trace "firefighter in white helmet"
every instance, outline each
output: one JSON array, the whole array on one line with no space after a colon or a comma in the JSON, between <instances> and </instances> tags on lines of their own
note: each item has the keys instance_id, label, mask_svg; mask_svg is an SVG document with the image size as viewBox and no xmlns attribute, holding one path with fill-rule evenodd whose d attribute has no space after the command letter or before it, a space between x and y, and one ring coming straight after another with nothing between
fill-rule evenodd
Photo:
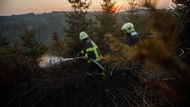
<instances>
[{"instance_id":1,"label":"firefighter in white helmet","mask_svg":"<svg viewBox=\"0 0 190 107\"><path fill-rule=\"evenodd\" d=\"M103 74L104 72L97 67L98 66L94 64L91 60L94 60L98 62L99 64L101 61L101 55L100 51L98 47L95 43L95 42L91 40L86 32L82 31L79 36L80 40L82 41L84 45L82 46L84 46L82 51L81 51L79 56L83 56L86 60L88 65L88 70L87 74L88 76L92 76L94 74Z\"/></svg>"},{"instance_id":2,"label":"firefighter in white helmet","mask_svg":"<svg viewBox=\"0 0 190 107\"><path fill-rule=\"evenodd\" d=\"M134 46L136 42L140 41L139 40L139 37L137 32L135 32L135 29L133 24L129 22L125 23L122 27L121 30L124 31L125 35L124 36L124 41L130 46Z\"/></svg>"}]
</instances>

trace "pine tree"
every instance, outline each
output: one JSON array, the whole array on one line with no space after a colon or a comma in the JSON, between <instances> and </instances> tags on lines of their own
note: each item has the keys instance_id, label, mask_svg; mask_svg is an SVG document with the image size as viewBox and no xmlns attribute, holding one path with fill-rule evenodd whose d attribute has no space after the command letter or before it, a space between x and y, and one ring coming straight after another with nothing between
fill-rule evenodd
<instances>
[{"instance_id":1,"label":"pine tree","mask_svg":"<svg viewBox=\"0 0 190 107\"><path fill-rule=\"evenodd\" d=\"M98 13L96 17L96 21L97 23L95 27L96 34L95 34L94 38L97 42L97 44L101 47L99 47L101 52L103 53L101 54L105 54L109 52L110 51L108 47L109 47L107 43L105 41L105 34L111 34L115 37L119 35L118 32L120 31L120 27L118 26L117 19L117 8L116 4L117 2L113 0L102 0L101 7L101 11L102 9L101 13Z\"/></svg>"},{"instance_id":2,"label":"pine tree","mask_svg":"<svg viewBox=\"0 0 190 107\"><path fill-rule=\"evenodd\" d=\"M64 30L66 33L67 41L69 41L70 46L72 50L71 50L70 54L72 54L76 55L76 52L80 51L76 49L79 49L79 34L81 31L85 31L88 32L89 26L91 22L91 21L86 18L87 11L91 5L92 3L91 1L87 0L68 0L68 1L71 5L71 9L72 11L67 13L66 16L66 22L69 26L69 28L68 29L64 29Z\"/></svg>"},{"instance_id":3,"label":"pine tree","mask_svg":"<svg viewBox=\"0 0 190 107\"><path fill-rule=\"evenodd\" d=\"M175 2L176 7L177 8L175 8L178 14L179 18L179 23L175 29L176 32L175 33L176 36L179 36L180 41L179 48L180 53L182 58L186 63L190 64L189 62L190 58L190 49L189 51L190 47L190 41L189 37L190 33L189 30L190 32L190 19L189 21L190 13L190 1L188 0L173 0L174 4ZM181 54L182 53L184 54Z\"/></svg>"},{"instance_id":4,"label":"pine tree","mask_svg":"<svg viewBox=\"0 0 190 107\"><path fill-rule=\"evenodd\" d=\"M188 10L190 6L190 1L188 0L172 0L173 2L174 4L175 2L175 10L176 8L178 12L179 11L182 15L183 14L188 11L190 10Z\"/></svg>"},{"instance_id":5,"label":"pine tree","mask_svg":"<svg viewBox=\"0 0 190 107\"><path fill-rule=\"evenodd\" d=\"M116 31L118 26L117 25L117 13L116 15L117 11L116 2L112 0L103 0L103 2L101 4L102 11L101 14L97 16L98 25L97 29L98 35L105 35L106 33L110 33L114 35L117 34Z\"/></svg>"},{"instance_id":6,"label":"pine tree","mask_svg":"<svg viewBox=\"0 0 190 107\"><path fill-rule=\"evenodd\" d=\"M59 56L63 56L67 55L67 53L69 50L68 44L63 40L61 39L58 33L54 32L53 35L52 41L52 45L51 50L53 54Z\"/></svg>"},{"instance_id":7,"label":"pine tree","mask_svg":"<svg viewBox=\"0 0 190 107\"><path fill-rule=\"evenodd\" d=\"M140 0L128 0L129 7L128 11L130 16L131 15L135 15L133 14L137 11L137 7L138 8L140 4Z\"/></svg>"},{"instance_id":8,"label":"pine tree","mask_svg":"<svg viewBox=\"0 0 190 107\"><path fill-rule=\"evenodd\" d=\"M10 44L7 39L5 35L5 32L3 31L1 32L0 33L0 55L6 55L8 51L8 48Z\"/></svg>"},{"instance_id":9,"label":"pine tree","mask_svg":"<svg viewBox=\"0 0 190 107\"><path fill-rule=\"evenodd\" d=\"M24 55L27 60L26 63L28 63L32 65L33 67L37 67L38 65L38 60L41 56L42 55L48 50L48 47L45 45L39 42L35 39L35 31L31 29L33 28L30 27L26 27L25 26L24 31L21 35L18 36L21 38L21 45L23 52L22 51L23 57Z\"/></svg>"},{"instance_id":10,"label":"pine tree","mask_svg":"<svg viewBox=\"0 0 190 107\"><path fill-rule=\"evenodd\" d=\"M0 63L0 70L3 71L5 71L3 70L9 66L6 66L10 64L7 62L10 62L10 43L7 39L5 35L5 31L1 30L3 31L0 31L0 60L1 58Z\"/></svg>"},{"instance_id":11,"label":"pine tree","mask_svg":"<svg viewBox=\"0 0 190 107\"><path fill-rule=\"evenodd\" d=\"M138 14L139 9L138 8L142 5L149 8L152 4L150 4L150 0L128 0L129 7L126 11L127 15L125 16L124 17L125 22L130 22L134 24L135 28L135 29L139 34L140 38L144 38L149 35L150 35L150 31L149 27L150 29L149 24L150 20L146 20L149 18L150 18L150 14ZM144 22L143 24L141 23ZM146 11L148 11L147 9Z\"/></svg>"},{"instance_id":12,"label":"pine tree","mask_svg":"<svg viewBox=\"0 0 190 107\"><path fill-rule=\"evenodd\" d=\"M9 43L6 37L4 32L0 33L0 47L8 46L9 44Z\"/></svg>"}]
</instances>

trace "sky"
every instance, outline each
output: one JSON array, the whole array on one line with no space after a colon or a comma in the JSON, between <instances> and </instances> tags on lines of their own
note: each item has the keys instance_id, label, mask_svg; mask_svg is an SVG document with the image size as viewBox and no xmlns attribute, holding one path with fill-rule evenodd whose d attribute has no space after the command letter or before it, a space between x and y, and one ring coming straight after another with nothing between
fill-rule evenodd
<instances>
[{"instance_id":1,"label":"sky","mask_svg":"<svg viewBox=\"0 0 190 107\"><path fill-rule=\"evenodd\" d=\"M0 15L13 15L29 13L33 12L34 13L41 13L55 11L69 11L70 9L70 5L67 0L0 0ZM102 0L92 0L93 3L90 8L89 11L96 11L101 9L100 4ZM120 10L123 10L127 8L128 7L128 3L127 0L116 0L117 2L117 6L121 7L120 8ZM167 7L170 0L156 0L157 2L157 7L160 8Z\"/></svg>"}]
</instances>

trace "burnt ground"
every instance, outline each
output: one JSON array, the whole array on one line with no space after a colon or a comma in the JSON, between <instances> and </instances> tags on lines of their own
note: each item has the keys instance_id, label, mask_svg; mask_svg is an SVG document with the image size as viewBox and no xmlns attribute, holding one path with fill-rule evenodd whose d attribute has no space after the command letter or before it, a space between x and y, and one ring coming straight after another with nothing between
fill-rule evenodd
<instances>
[{"instance_id":1,"label":"burnt ground","mask_svg":"<svg viewBox=\"0 0 190 107\"><path fill-rule=\"evenodd\" d=\"M167 91L163 91L160 84L156 81L153 80L149 82L145 79L144 74L143 68L139 69L135 69L126 67L128 69L118 69L112 70L112 75L107 75L103 77L95 76L91 79L87 78L86 73L85 65L71 64L54 67L44 69L40 69L24 71L24 69L22 72L18 70L12 78L12 80L8 79L1 79L0 98L1 96L1 107L143 107L141 106L148 107L174 107L178 106L178 104L186 106L186 103L181 104L181 102L175 99L173 95ZM176 84L177 82L169 79L168 83Z\"/></svg>"}]
</instances>

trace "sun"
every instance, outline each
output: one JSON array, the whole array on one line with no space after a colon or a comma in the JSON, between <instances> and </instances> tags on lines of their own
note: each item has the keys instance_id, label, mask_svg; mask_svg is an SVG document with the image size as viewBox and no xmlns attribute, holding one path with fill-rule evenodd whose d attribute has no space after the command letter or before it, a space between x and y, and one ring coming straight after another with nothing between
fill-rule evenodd
<instances>
[{"instance_id":1,"label":"sun","mask_svg":"<svg viewBox=\"0 0 190 107\"><path fill-rule=\"evenodd\" d=\"M118 9L119 11L119 6L116 4L115 4L112 9L113 14L114 13L117 13Z\"/></svg>"}]
</instances>

